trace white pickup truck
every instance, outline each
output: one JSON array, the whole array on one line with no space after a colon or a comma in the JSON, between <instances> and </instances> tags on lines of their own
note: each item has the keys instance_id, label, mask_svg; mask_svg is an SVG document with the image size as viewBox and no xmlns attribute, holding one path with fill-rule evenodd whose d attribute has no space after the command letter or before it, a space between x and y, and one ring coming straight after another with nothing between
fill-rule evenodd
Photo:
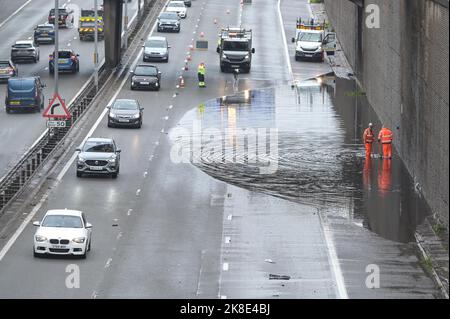
<instances>
[{"instance_id":1,"label":"white pickup truck","mask_svg":"<svg viewBox=\"0 0 450 319\"><path fill-rule=\"evenodd\" d=\"M334 55L336 47L336 34L333 32L327 32L325 28L325 24L316 24L313 19L308 23L302 22L300 18L297 21L296 34L292 41L295 45L295 60L298 61L304 59L318 60L322 62L324 61L324 52L326 51L328 55Z\"/></svg>"}]
</instances>

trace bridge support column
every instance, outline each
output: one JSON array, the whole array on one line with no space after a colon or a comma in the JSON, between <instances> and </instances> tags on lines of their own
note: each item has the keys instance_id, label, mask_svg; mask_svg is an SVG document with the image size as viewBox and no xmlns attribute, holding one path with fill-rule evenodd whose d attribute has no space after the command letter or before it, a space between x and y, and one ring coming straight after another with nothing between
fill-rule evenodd
<instances>
[{"instance_id":1,"label":"bridge support column","mask_svg":"<svg viewBox=\"0 0 450 319\"><path fill-rule=\"evenodd\" d=\"M108 68L114 68L120 63L121 47L122 19L122 0L104 0L104 14L103 21L104 19L105 41L105 66Z\"/></svg>"}]
</instances>

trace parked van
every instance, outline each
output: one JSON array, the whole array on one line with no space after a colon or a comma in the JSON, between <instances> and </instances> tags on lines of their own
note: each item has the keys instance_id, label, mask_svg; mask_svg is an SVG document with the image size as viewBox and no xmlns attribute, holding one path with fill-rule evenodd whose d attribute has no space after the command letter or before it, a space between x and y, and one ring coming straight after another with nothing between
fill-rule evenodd
<instances>
[{"instance_id":1,"label":"parked van","mask_svg":"<svg viewBox=\"0 0 450 319\"><path fill-rule=\"evenodd\" d=\"M38 76L33 77L22 77L24 78L17 77L8 79L7 88L7 92L6 96L5 101L6 112L9 113L13 110L33 110L40 113L40 109L44 107L45 100L43 90L46 84L43 84Z\"/></svg>"}]
</instances>

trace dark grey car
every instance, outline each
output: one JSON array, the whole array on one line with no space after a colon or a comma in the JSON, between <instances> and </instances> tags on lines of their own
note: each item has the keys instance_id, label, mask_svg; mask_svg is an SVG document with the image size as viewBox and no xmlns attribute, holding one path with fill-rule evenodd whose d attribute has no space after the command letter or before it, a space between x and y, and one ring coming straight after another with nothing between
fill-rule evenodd
<instances>
[{"instance_id":1,"label":"dark grey car","mask_svg":"<svg viewBox=\"0 0 450 319\"><path fill-rule=\"evenodd\" d=\"M39 61L40 55L39 48L37 44L32 40L23 40L19 41L16 41L14 45L12 45L11 50L11 60L14 62L27 60L28 61L32 61L35 63Z\"/></svg>"},{"instance_id":2,"label":"dark grey car","mask_svg":"<svg viewBox=\"0 0 450 319\"><path fill-rule=\"evenodd\" d=\"M138 64L133 71L129 71L132 73L131 82L131 90L138 89L151 89L158 90L160 89L161 73L157 67L152 65L144 64Z\"/></svg>"},{"instance_id":3,"label":"dark grey car","mask_svg":"<svg viewBox=\"0 0 450 319\"><path fill-rule=\"evenodd\" d=\"M143 120L143 108L141 108L139 102L133 99L116 99L111 106L108 106L108 127L119 126L130 126L138 128L141 128Z\"/></svg>"},{"instance_id":4,"label":"dark grey car","mask_svg":"<svg viewBox=\"0 0 450 319\"><path fill-rule=\"evenodd\" d=\"M120 156L121 150L117 148L115 141L109 138L88 138L82 146L75 150L79 152L78 154L76 163L77 173L76 172L77 177L82 177L83 174L105 174L110 175L114 178L117 178L120 168Z\"/></svg>"}]
</instances>

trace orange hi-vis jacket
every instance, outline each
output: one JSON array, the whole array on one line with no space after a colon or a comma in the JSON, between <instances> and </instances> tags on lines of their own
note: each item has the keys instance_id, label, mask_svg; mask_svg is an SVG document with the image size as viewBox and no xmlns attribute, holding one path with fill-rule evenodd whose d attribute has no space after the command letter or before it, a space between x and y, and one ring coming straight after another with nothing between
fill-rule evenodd
<instances>
[{"instance_id":1,"label":"orange hi-vis jacket","mask_svg":"<svg viewBox=\"0 0 450 319\"><path fill-rule=\"evenodd\" d=\"M363 136L364 143L372 143L374 140L374 135L373 131L370 127L365 129Z\"/></svg>"},{"instance_id":2,"label":"orange hi-vis jacket","mask_svg":"<svg viewBox=\"0 0 450 319\"><path fill-rule=\"evenodd\" d=\"M378 138L379 142L380 140L382 144L388 144L392 143L393 138L393 134L391 130L387 128L382 128L379 133Z\"/></svg>"}]
</instances>

